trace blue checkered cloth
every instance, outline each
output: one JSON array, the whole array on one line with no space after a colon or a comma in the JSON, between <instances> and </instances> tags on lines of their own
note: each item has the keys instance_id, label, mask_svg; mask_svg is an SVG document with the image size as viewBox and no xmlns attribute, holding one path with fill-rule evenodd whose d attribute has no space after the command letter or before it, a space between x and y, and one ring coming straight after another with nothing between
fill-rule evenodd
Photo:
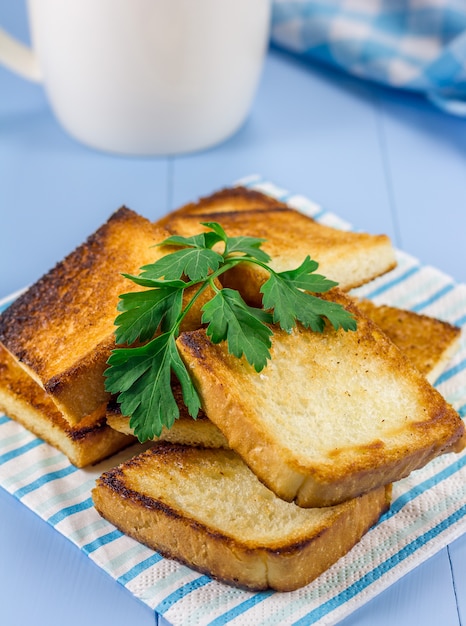
<instances>
[{"instance_id":1,"label":"blue checkered cloth","mask_svg":"<svg viewBox=\"0 0 466 626\"><path fill-rule=\"evenodd\" d=\"M358 77L393 87L422 93L450 113L466 115L466 0L273 0L272 43L307 58L324 62Z\"/></svg>"}]
</instances>

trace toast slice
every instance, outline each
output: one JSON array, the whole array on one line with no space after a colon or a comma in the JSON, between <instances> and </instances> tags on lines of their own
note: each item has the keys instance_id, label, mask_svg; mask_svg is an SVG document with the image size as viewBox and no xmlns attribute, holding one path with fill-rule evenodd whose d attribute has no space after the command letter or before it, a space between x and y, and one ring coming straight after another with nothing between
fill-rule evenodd
<instances>
[{"instance_id":1,"label":"toast slice","mask_svg":"<svg viewBox=\"0 0 466 626\"><path fill-rule=\"evenodd\" d=\"M216 221L222 225L229 236L251 236L266 239L262 247L271 257L271 267L277 271L285 271L299 266L308 255L319 263L319 272L339 283L339 287L344 290L359 286L394 268L396 264L395 253L388 236L339 230L322 224L283 203L261 193L238 187L223 190L194 204L189 204L163 218L159 223L173 234L189 236L202 232L201 222ZM240 264L222 276L224 286L239 290L248 302L260 306L260 287L268 277L268 273L260 267L247 264Z\"/></svg>"},{"instance_id":2,"label":"toast slice","mask_svg":"<svg viewBox=\"0 0 466 626\"><path fill-rule=\"evenodd\" d=\"M358 300L357 307L379 327L403 352L422 374L433 384L457 350L461 334L461 329L445 321L414 312L387 305L377 305L368 300Z\"/></svg>"},{"instance_id":3,"label":"toast slice","mask_svg":"<svg viewBox=\"0 0 466 626\"><path fill-rule=\"evenodd\" d=\"M228 584L252 590L274 589L280 591L290 591L308 584L350 550L366 531L375 524L389 506L390 489L382 488L337 506L317 509L305 509L279 499L265 487L233 451L220 449L215 450L160 443L150 450L103 474L98 480L92 494L97 511L120 530L164 555Z\"/></svg>"},{"instance_id":4,"label":"toast slice","mask_svg":"<svg viewBox=\"0 0 466 626\"><path fill-rule=\"evenodd\" d=\"M462 329L441 320L398 308L385 305L378 305L366 300L357 301L357 306L404 352L416 367L430 382L434 382L454 353L458 345ZM183 402L179 385L174 384L174 392L180 411L180 418L176 420L171 429L164 428L161 435L158 439L170 442L208 447L228 447L227 441L219 429L210 421L202 410L195 421L189 414ZM128 417L122 415L117 402L111 401L107 408L107 423L116 430L125 434L133 434Z\"/></svg>"},{"instance_id":5,"label":"toast slice","mask_svg":"<svg viewBox=\"0 0 466 626\"><path fill-rule=\"evenodd\" d=\"M221 213L239 212L248 211L252 209L256 211L267 211L278 207L287 208L286 204L264 193L241 186L228 187L201 198L196 202L189 203L173 211L162 218L157 222L165 228L173 217L177 218L184 215L202 217L206 215L213 215Z\"/></svg>"},{"instance_id":6,"label":"toast slice","mask_svg":"<svg viewBox=\"0 0 466 626\"><path fill-rule=\"evenodd\" d=\"M46 392L62 414L63 418L73 425L97 411L104 412L110 397L104 388L104 374L107 360L114 345L114 323L120 293L142 289L121 275L123 273L138 274L141 266L153 262L165 254L170 248L154 247L168 236L167 232L124 206L113 214L110 219L74 251L32 286L0 316L0 342L42 389ZM187 328L199 327L200 314L196 304L186 321Z\"/></svg>"},{"instance_id":7,"label":"toast slice","mask_svg":"<svg viewBox=\"0 0 466 626\"><path fill-rule=\"evenodd\" d=\"M182 398L181 388L178 382L174 381L172 389L180 411L180 416L175 421L171 428L163 427L160 437L154 438L154 441L163 441L185 445L197 446L209 448L228 448L228 443L225 437L218 427L213 424L201 409L196 419L194 419L190 416ZM117 402L113 400L108 404L106 415L107 423L110 427L123 434L134 436L134 432L130 425L130 418L123 415Z\"/></svg>"},{"instance_id":8,"label":"toast slice","mask_svg":"<svg viewBox=\"0 0 466 626\"><path fill-rule=\"evenodd\" d=\"M205 412L224 434L230 447L239 453L252 470L279 497L305 507L332 505L402 478L443 452L452 448L464 434L464 425L458 414L416 369L396 346L357 308L349 297L335 289L323 296L346 307L357 319L358 329L354 332L335 331L330 327L320 334L298 327L289 334L276 328L271 351L272 359L259 375L245 360L229 355L225 344L212 345L203 329L179 335L178 348L200 394Z\"/></svg>"},{"instance_id":9,"label":"toast slice","mask_svg":"<svg viewBox=\"0 0 466 626\"><path fill-rule=\"evenodd\" d=\"M134 437L117 432L106 424L105 415L98 411L82 420L78 425L71 426L63 417L46 393L16 362L6 350L0 346L0 410L42 439L55 447L67 456L71 463L77 467L84 467L102 460L136 441Z\"/></svg>"}]
</instances>

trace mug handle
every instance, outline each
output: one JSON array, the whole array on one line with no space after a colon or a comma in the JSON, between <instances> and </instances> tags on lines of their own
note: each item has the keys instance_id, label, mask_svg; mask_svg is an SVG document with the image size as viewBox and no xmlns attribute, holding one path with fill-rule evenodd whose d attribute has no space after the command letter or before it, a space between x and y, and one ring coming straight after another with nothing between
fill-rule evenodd
<instances>
[{"instance_id":1,"label":"mug handle","mask_svg":"<svg viewBox=\"0 0 466 626\"><path fill-rule=\"evenodd\" d=\"M42 73L39 66L38 60L32 49L15 39L0 27L0 62L10 69L23 77L35 82L41 82L42 78Z\"/></svg>"}]
</instances>

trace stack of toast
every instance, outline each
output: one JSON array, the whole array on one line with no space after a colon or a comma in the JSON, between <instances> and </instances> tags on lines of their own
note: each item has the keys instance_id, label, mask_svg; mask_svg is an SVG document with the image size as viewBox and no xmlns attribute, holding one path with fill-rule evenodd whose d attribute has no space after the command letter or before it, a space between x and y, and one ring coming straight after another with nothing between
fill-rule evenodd
<instances>
[{"instance_id":1,"label":"stack of toast","mask_svg":"<svg viewBox=\"0 0 466 626\"><path fill-rule=\"evenodd\" d=\"M117 400L104 391L104 370L114 344L114 323L119 295L137 287L122 277L122 273L137 274L140 267L168 253L167 246L155 246L171 234L189 236L202 231L204 222L219 222L230 236L262 237L275 271L296 268L308 254L319 263L319 271L340 285L320 296L344 306L357 319L357 331L326 329L319 334L298 325L290 334L274 328L271 362L259 374L245 360L230 356L224 344L212 344L201 323L202 300L192 309L176 344L200 396L203 410L195 421L183 406L180 390L173 384L181 415L171 429L164 429L151 448L101 476L92 494L98 512L125 533L164 554L229 584L255 590L270 588L285 592L309 583L350 549L390 506L391 484L440 454L461 450L465 441L463 421L431 384L455 350L461 331L449 323L391 307L356 300L348 291L392 270L396 263L394 250L387 236L343 231L325 226L264 194L239 187L222 191L178 209L155 224L122 207L96 233L21 296L0 317L0 409L63 452L78 467L94 463L135 442L129 418L121 414ZM222 276L222 285L237 289L249 304L260 305L260 289L267 276L259 269L240 264Z\"/></svg>"},{"instance_id":2,"label":"stack of toast","mask_svg":"<svg viewBox=\"0 0 466 626\"><path fill-rule=\"evenodd\" d=\"M111 398L104 386L104 374L111 351L115 347L114 324L119 295L138 288L123 276L123 272L137 274L141 265L155 261L170 250L157 245L170 235L166 230L123 206L81 245L26 291L0 317L0 407L11 417L65 453L73 464L80 467L95 463L134 442L134 438L117 432L106 424L107 407ZM186 330L199 327L200 309L204 301L200 300L185 319Z\"/></svg>"}]
</instances>

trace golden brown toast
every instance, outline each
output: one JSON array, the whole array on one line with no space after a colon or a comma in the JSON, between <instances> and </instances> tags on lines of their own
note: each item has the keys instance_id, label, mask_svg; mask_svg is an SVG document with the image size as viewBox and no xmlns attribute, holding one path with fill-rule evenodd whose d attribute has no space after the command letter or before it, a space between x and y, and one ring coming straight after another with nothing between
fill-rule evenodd
<instances>
[{"instance_id":1,"label":"golden brown toast","mask_svg":"<svg viewBox=\"0 0 466 626\"><path fill-rule=\"evenodd\" d=\"M262 484L238 456L230 450L196 448L159 443L154 448L103 474L98 480L93 493L94 504L99 513L123 532L163 554L228 584L252 590L273 589L280 591L290 591L308 584L350 550L361 537L389 507L390 488L382 488L337 506L317 509L304 509L278 498Z\"/></svg>"},{"instance_id":2,"label":"golden brown toast","mask_svg":"<svg viewBox=\"0 0 466 626\"><path fill-rule=\"evenodd\" d=\"M120 294L142 289L121 275L123 273L138 274L141 266L153 262L171 249L155 246L169 235L166 231L130 210L123 207L81 245L31 287L0 316L0 342L37 383L49 394L64 418L72 425L98 410L104 412L110 396L104 389L104 374L107 360L114 345L114 323ZM199 327L199 302L186 319L186 325L192 328Z\"/></svg>"},{"instance_id":3,"label":"golden brown toast","mask_svg":"<svg viewBox=\"0 0 466 626\"><path fill-rule=\"evenodd\" d=\"M223 432L231 448L238 452L257 476L280 497L306 507L332 505L402 478L456 444L464 432L464 424L456 412L373 322L358 310L350 298L337 289L322 296L343 305L356 316L358 328L355 332L335 331L329 327L321 334L298 327L290 334L275 328L271 352L273 358L259 375L245 360L229 355L225 344L212 345L204 329L182 334L178 340L178 347L199 392L205 413Z\"/></svg>"},{"instance_id":4,"label":"golden brown toast","mask_svg":"<svg viewBox=\"0 0 466 626\"><path fill-rule=\"evenodd\" d=\"M261 210L265 211L280 207L287 208L286 204L268 195L258 191L252 190L242 186L235 186L226 188L201 198L196 202L192 202L185 205L170 213L157 222L165 227L173 217L177 218L184 215L204 217L206 215L212 215L220 213L241 212L253 209L257 211Z\"/></svg>"},{"instance_id":5,"label":"golden brown toast","mask_svg":"<svg viewBox=\"0 0 466 626\"><path fill-rule=\"evenodd\" d=\"M323 225L286 205L263 194L243 188L238 187L221 191L194 204L189 204L163 218L159 223L172 233L187 236L202 232L201 222L212 221L220 222L229 236L249 236L262 238L266 240L262 247L271 257L271 267L277 271L288 270L299 266L308 255L319 263L319 273L339 283L340 288L344 290L359 286L394 268L396 263L394 250L387 236L345 231ZM259 288L268 277L267 272L260 267L241 263L222 277L223 285L239 290L247 301L253 304L260 304Z\"/></svg>"},{"instance_id":6,"label":"golden brown toast","mask_svg":"<svg viewBox=\"0 0 466 626\"><path fill-rule=\"evenodd\" d=\"M454 354L458 346L461 334L461 329L445 321L395 307L387 305L377 305L368 300L359 300L357 304L358 308L381 328L385 333L404 353L417 368L433 384Z\"/></svg>"},{"instance_id":7,"label":"golden brown toast","mask_svg":"<svg viewBox=\"0 0 466 626\"><path fill-rule=\"evenodd\" d=\"M105 414L97 412L85 418L77 425L72 426L66 421L43 389L22 369L5 349L0 346L0 410L42 439L54 446L68 457L71 463L78 467L83 467L100 461L134 442L135 438L118 432L106 425Z\"/></svg>"},{"instance_id":8,"label":"golden brown toast","mask_svg":"<svg viewBox=\"0 0 466 626\"><path fill-rule=\"evenodd\" d=\"M434 382L457 348L461 332L459 328L441 320L398 308L385 305L377 305L365 300L357 302L357 306L403 351L417 368L430 382ZM174 385L174 392L180 411L180 417L169 430L164 428L159 439L170 442L208 447L228 447L228 443L219 429L210 421L202 410L196 421L191 418L183 402L179 385ZM134 434L129 425L129 418L122 415L117 402L111 402L107 408L107 422L113 428L125 434Z\"/></svg>"}]
</instances>

